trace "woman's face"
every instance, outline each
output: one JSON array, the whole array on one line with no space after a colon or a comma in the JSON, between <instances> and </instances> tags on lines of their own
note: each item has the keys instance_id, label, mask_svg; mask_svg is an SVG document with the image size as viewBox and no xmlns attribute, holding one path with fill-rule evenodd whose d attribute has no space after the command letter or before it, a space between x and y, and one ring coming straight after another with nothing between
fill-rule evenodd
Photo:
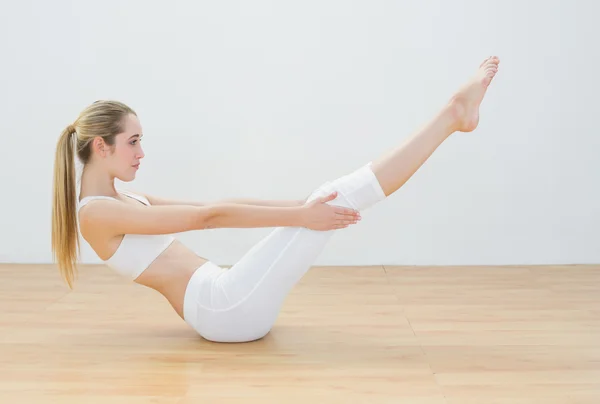
<instances>
[{"instance_id":1,"label":"woman's face","mask_svg":"<svg viewBox=\"0 0 600 404\"><path fill-rule=\"evenodd\" d=\"M140 165L140 161L144 156L141 144L141 139L143 135L141 125L137 116L130 113L125 119L123 125L124 131L115 137L115 144L111 147L112 152L106 156L107 160L106 162L112 175L122 181L127 182L132 181L135 177Z\"/></svg>"}]
</instances>

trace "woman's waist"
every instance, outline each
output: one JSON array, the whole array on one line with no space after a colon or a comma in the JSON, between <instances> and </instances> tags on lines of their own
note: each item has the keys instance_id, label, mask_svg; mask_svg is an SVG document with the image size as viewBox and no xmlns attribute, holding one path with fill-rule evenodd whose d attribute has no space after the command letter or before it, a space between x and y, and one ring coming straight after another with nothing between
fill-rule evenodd
<instances>
[{"instance_id":1,"label":"woman's waist","mask_svg":"<svg viewBox=\"0 0 600 404\"><path fill-rule=\"evenodd\" d=\"M198 255L179 241L175 239L169 247L162 252L135 281L135 282L156 290L164 295L171 301L170 297L173 293L180 294L182 299L186 287L195 270L210 260Z\"/></svg>"}]
</instances>

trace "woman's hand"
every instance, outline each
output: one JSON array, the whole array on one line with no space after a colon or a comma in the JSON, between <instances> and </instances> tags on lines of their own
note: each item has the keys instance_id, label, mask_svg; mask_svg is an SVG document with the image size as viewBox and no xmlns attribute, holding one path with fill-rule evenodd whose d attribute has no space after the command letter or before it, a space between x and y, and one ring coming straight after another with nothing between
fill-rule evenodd
<instances>
[{"instance_id":1,"label":"woman's hand","mask_svg":"<svg viewBox=\"0 0 600 404\"><path fill-rule=\"evenodd\" d=\"M358 222L361 218L360 213L353 209L339 206L329 205L325 203L334 200L337 196L337 192L333 192L327 196L316 199L302 206L304 219L304 227L314 230L326 231L345 228Z\"/></svg>"}]
</instances>

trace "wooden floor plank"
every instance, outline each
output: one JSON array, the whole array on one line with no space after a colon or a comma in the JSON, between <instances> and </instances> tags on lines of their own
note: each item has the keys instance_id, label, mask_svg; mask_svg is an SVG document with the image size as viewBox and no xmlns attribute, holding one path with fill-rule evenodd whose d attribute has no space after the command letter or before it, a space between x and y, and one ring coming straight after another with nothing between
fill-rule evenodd
<instances>
[{"instance_id":1,"label":"wooden floor plank","mask_svg":"<svg viewBox=\"0 0 600 404\"><path fill-rule=\"evenodd\" d=\"M401 267L313 267L288 296L273 331L262 340L244 344L217 344L200 339L174 312L158 293L121 279L104 266L84 265L74 290L66 289L53 265L4 265L0 265L0 358L0 402L178 404L202 402L369 403L462 404L600 403L600 265Z\"/></svg>"}]
</instances>

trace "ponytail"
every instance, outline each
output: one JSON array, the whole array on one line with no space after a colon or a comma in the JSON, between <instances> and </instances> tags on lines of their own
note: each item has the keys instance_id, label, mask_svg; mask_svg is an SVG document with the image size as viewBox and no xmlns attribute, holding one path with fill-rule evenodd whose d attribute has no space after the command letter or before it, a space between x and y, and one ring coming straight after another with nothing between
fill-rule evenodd
<instances>
[{"instance_id":1,"label":"ponytail","mask_svg":"<svg viewBox=\"0 0 600 404\"><path fill-rule=\"evenodd\" d=\"M124 120L128 114L136 115L134 111L122 102L111 100L99 100L90 105L83 110L75 121L76 125L70 125L63 130L57 143L55 155L52 206L52 249L53 259L57 264L62 276L71 289L77 273L76 265L80 249L79 227L78 223L75 160L76 156L85 167L91 160L92 152L91 144L96 137L101 137L107 145L113 145L116 136L124 131L123 126Z\"/></svg>"},{"instance_id":2,"label":"ponytail","mask_svg":"<svg viewBox=\"0 0 600 404\"><path fill-rule=\"evenodd\" d=\"M62 133L58 141L55 154L52 211L52 247L53 259L57 263L61 274L71 289L76 273L76 264L79 248L76 207L77 203L73 135L75 131L74 125L69 125Z\"/></svg>"}]
</instances>

